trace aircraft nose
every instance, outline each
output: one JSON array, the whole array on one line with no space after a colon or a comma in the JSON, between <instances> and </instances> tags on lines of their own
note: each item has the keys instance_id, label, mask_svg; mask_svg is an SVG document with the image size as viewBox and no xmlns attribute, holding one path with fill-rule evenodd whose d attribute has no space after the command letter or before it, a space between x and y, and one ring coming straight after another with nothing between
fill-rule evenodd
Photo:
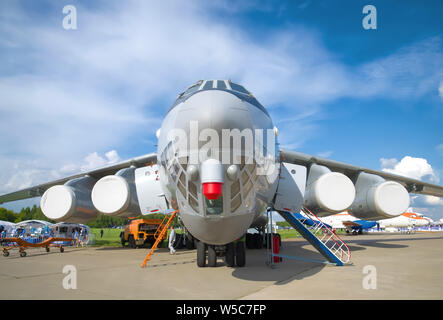
<instances>
[{"instance_id":1,"label":"aircraft nose","mask_svg":"<svg viewBox=\"0 0 443 320\"><path fill-rule=\"evenodd\" d=\"M200 134L206 129L212 132L216 131L221 139L223 129L236 129L243 130L247 128L253 128L249 110L243 101L237 97L227 92L214 90L197 93L185 101L178 114L176 126L186 129L190 128L190 123L198 126L198 133Z\"/></svg>"}]
</instances>

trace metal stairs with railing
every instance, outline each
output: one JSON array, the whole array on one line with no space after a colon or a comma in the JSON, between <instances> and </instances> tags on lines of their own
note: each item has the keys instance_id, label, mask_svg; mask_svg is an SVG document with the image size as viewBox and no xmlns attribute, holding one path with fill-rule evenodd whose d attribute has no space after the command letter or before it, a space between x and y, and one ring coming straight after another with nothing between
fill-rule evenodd
<instances>
[{"instance_id":1,"label":"metal stairs with railing","mask_svg":"<svg viewBox=\"0 0 443 320\"><path fill-rule=\"evenodd\" d=\"M279 211L279 214L292 226L310 243L331 263L335 263L338 267L350 263L350 259L351 255L348 246L325 224L313 213L303 206L302 211L305 216L299 215L295 215L289 212L283 211Z\"/></svg>"}]
</instances>

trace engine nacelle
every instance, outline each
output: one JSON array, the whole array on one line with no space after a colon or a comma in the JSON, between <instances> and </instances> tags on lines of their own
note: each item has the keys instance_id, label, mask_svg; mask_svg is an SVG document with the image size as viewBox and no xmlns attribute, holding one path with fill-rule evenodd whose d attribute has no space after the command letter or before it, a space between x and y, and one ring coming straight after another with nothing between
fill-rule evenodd
<instances>
[{"instance_id":1,"label":"engine nacelle","mask_svg":"<svg viewBox=\"0 0 443 320\"><path fill-rule=\"evenodd\" d=\"M92 190L92 201L96 209L100 212L107 215L123 217L135 217L141 214L139 206L135 184L135 167L129 167L118 171L115 175L111 175L103 177L97 182Z\"/></svg>"},{"instance_id":2,"label":"engine nacelle","mask_svg":"<svg viewBox=\"0 0 443 320\"><path fill-rule=\"evenodd\" d=\"M159 181L157 165L137 168L132 167L123 169L119 171L114 175L106 176L100 179L95 185L92 191L92 200L95 207L100 212L107 215L122 217L135 217L140 215L164 211L167 209L167 204Z\"/></svg>"},{"instance_id":3,"label":"engine nacelle","mask_svg":"<svg viewBox=\"0 0 443 320\"><path fill-rule=\"evenodd\" d=\"M348 210L349 213L358 218L368 220L376 220L396 217L405 212L409 206L410 199L407 190L399 183L392 181L386 181L379 176L362 172L358 177L355 185L357 194L354 202Z\"/></svg>"},{"instance_id":4,"label":"engine nacelle","mask_svg":"<svg viewBox=\"0 0 443 320\"><path fill-rule=\"evenodd\" d=\"M355 198L355 188L353 183L348 177L341 173L335 172L331 172L327 167L314 164L310 168L307 181L306 190L304 198L304 206L306 207L318 216L325 216L341 212L347 209L353 202Z\"/></svg>"},{"instance_id":5,"label":"engine nacelle","mask_svg":"<svg viewBox=\"0 0 443 320\"><path fill-rule=\"evenodd\" d=\"M70 180L63 185L59 185L53 186L47 190L43 195L40 202L41 209L44 215L48 218L59 222L84 223L97 217L98 213L93 204L91 198L91 191L96 180L88 176L83 177Z\"/></svg>"}]
</instances>

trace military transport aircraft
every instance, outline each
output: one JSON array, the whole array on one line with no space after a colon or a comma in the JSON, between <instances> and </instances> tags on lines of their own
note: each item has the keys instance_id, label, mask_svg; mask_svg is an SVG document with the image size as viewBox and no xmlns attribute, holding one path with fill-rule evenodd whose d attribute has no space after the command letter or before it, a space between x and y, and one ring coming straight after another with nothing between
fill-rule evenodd
<instances>
[{"instance_id":1,"label":"military transport aircraft","mask_svg":"<svg viewBox=\"0 0 443 320\"><path fill-rule=\"evenodd\" d=\"M303 205L320 218L346 210L358 219L377 220L400 216L409 206L409 192L443 197L443 187L396 175L278 148L278 133L267 111L245 87L228 80L200 80L179 95L165 116L161 128L157 131L158 145L157 152L4 195L0 196L0 203L41 196L41 209L47 217L57 221L83 223L96 217L98 213L122 217L132 217L172 209L179 210L179 217L187 231L197 242L197 264L205 267L207 254L209 266L215 266L217 256L225 256L229 265L245 266L245 243L236 241L252 226L266 224L265 210L270 208L279 212L299 212Z\"/></svg>"}]
</instances>

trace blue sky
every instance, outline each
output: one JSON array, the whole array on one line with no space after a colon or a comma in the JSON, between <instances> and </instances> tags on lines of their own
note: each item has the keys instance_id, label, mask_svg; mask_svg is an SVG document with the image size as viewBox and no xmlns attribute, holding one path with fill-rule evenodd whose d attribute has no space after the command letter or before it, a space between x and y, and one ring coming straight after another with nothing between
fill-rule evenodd
<instances>
[{"instance_id":1,"label":"blue sky","mask_svg":"<svg viewBox=\"0 0 443 320\"><path fill-rule=\"evenodd\" d=\"M197 80L207 78L229 78L243 84L267 107L279 130L281 146L375 169L384 169L441 184L443 172L443 4L439 1L240 1L161 1L5 1L0 3L0 155L0 193L5 193L104 164L155 151L155 131L160 127L162 118L178 93ZM414 196L412 205L417 211L443 219L443 200ZM69 3L77 8L78 30L64 30L62 8ZM377 8L377 30L366 30L362 28L363 8L368 3ZM23 201L4 206L16 209L31 202Z\"/></svg>"}]
</instances>

